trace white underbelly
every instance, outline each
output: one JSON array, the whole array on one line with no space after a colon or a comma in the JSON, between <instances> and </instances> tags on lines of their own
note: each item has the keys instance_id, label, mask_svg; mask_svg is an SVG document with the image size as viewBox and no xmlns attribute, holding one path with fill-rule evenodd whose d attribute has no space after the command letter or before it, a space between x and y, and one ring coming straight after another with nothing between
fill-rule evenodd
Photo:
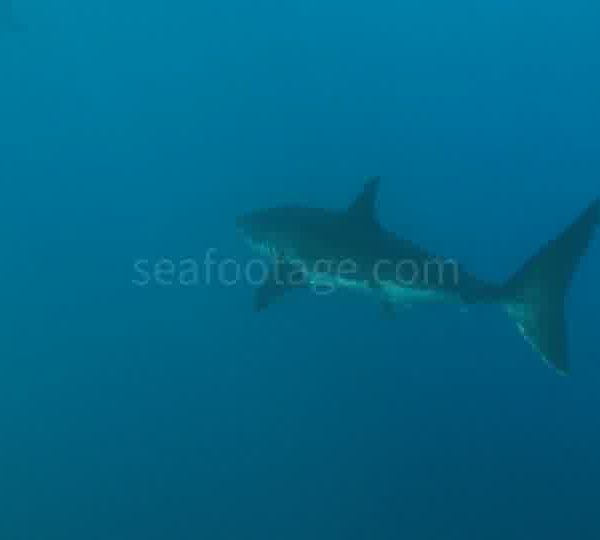
<instances>
[{"instance_id":1,"label":"white underbelly","mask_svg":"<svg viewBox=\"0 0 600 540\"><path fill-rule=\"evenodd\" d=\"M438 290L402 287L394 285L383 286L385 296L393 303L405 303L410 304L447 302L453 301L452 297L446 293Z\"/></svg>"},{"instance_id":2,"label":"white underbelly","mask_svg":"<svg viewBox=\"0 0 600 540\"><path fill-rule=\"evenodd\" d=\"M365 281L350 279L338 276L333 276L326 274L311 274L309 277L310 286L319 291L323 291L341 289L367 294L393 303L402 304L437 303L446 303L460 301L455 296L439 290L402 287L395 284L384 284L380 287L374 287Z\"/></svg>"}]
</instances>

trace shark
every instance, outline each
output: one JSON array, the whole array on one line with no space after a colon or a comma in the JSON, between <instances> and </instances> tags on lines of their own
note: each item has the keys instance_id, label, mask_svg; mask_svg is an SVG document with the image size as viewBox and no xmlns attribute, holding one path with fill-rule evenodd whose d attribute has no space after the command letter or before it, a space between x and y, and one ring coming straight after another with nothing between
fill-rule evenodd
<instances>
[{"instance_id":1,"label":"shark","mask_svg":"<svg viewBox=\"0 0 600 540\"><path fill-rule=\"evenodd\" d=\"M266 258L265 273L255 293L253 308L260 313L293 290L310 289L321 294L340 289L364 294L378 302L385 317L393 317L398 306L438 303L466 306L480 304L496 304L502 307L537 353L560 374L568 374L569 366L565 308L566 297L576 271L593 238L594 233L600 222L600 198L596 198L570 225L551 241L544 245L503 283L493 283L479 278L468 271L456 260L435 255L413 242L385 229L377 217L377 201L381 183L381 177L369 177L357 197L346 207L339 209L326 209L292 205L254 210L237 217L235 226L253 251Z\"/></svg>"}]
</instances>

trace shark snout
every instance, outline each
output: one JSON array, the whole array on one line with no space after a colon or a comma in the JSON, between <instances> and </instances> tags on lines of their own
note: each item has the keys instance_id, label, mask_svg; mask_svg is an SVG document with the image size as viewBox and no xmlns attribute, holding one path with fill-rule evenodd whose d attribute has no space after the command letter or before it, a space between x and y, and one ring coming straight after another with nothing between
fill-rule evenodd
<instances>
[{"instance_id":1,"label":"shark snout","mask_svg":"<svg viewBox=\"0 0 600 540\"><path fill-rule=\"evenodd\" d=\"M253 220L251 215L243 214L235 218L235 227L238 232L246 236L252 234L253 226Z\"/></svg>"},{"instance_id":2,"label":"shark snout","mask_svg":"<svg viewBox=\"0 0 600 540\"><path fill-rule=\"evenodd\" d=\"M245 216L237 216L235 220L235 228L242 233L245 227Z\"/></svg>"},{"instance_id":3,"label":"shark snout","mask_svg":"<svg viewBox=\"0 0 600 540\"><path fill-rule=\"evenodd\" d=\"M251 214L244 214L239 216L235 220L235 226L237 233L243 237L247 241L255 241L258 236L260 236L258 229L256 225L255 220Z\"/></svg>"},{"instance_id":4,"label":"shark snout","mask_svg":"<svg viewBox=\"0 0 600 540\"><path fill-rule=\"evenodd\" d=\"M265 229L265 221L262 212L258 211L247 213L241 215L236 218L236 229L246 235L252 235L258 234Z\"/></svg>"}]
</instances>

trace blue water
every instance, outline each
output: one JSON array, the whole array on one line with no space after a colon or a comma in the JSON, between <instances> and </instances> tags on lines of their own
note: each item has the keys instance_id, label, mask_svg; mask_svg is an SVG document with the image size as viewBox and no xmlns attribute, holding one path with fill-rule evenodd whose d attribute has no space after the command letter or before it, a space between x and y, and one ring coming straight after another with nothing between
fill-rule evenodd
<instances>
[{"instance_id":1,"label":"blue water","mask_svg":"<svg viewBox=\"0 0 600 540\"><path fill-rule=\"evenodd\" d=\"M544 365L498 308L417 308L399 313L395 321L382 320L379 306L359 297L294 294L258 317L251 312L253 290L245 281L230 287L205 278L194 285L135 285L135 262L171 260L178 274L185 259L203 264L209 249L217 260L246 261L250 254L234 229L236 215L255 208L285 203L341 208L350 203L369 174L383 176L379 213L385 226L441 254L456 257L479 276L500 282L599 195L600 93L600 4L591 1L509 0L442 2L272 1L191 2L91 0L84 2L14 0L14 10L27 31L0 35L0 237L2 241L0 373L0 536L1 540L306 539L599 539L598 488L600 481L600 348L598 341L600 243L596 238L568 296L571 375L563 378Z\"/></svg>"}]
</instances>

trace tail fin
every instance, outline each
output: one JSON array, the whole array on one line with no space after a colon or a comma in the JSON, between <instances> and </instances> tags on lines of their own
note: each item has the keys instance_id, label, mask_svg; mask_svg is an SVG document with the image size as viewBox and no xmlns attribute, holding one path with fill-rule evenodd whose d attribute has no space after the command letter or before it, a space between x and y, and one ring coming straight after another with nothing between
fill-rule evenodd
<instances>
[{"instance_id":1,"label":"tail fin","mask_svg":"<svg viewBox=\"0 0 600 540\"><path fill-rule=\"evenodd\" d=\"M591 240L596 227L600 222L600 199L598 199L565 231L557 238L548 244L536 255L532 258L509 280L504 289L505 306L510 316L516 323L524 336L549 364L565 375L568 370L566 328L564 311L565 297L575 271Z\"/></svg>"}]
</instances>

